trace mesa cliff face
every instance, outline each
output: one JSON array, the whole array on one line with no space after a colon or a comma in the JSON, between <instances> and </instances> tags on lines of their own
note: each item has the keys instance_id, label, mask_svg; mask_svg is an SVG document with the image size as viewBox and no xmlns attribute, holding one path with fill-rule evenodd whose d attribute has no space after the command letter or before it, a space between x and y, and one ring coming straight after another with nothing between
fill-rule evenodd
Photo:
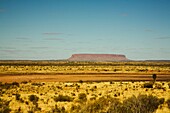
<instances>
[{"instance_id":1,"label":"mesa cliff face","mask_svg":"<svg viewBox=\"0 0 170 113\"><path fill-rule=\"evenodd\" d=\"M67 60L72 61L127 61L128 60L125 55L113 54L74 54Z\"/></svg>"}]
</instances>

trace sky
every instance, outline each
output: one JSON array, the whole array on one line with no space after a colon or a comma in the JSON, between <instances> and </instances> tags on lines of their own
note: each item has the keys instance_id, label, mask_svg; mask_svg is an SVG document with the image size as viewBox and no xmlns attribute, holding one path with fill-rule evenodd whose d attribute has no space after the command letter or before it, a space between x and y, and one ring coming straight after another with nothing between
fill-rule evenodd
<instances>
[{"instance_id":1,"label":"sky","mask_svg":"<svg viewBox=\"0 0 170 113\"><path fill-rule=\"evenodd\" d=\"M0 60L52 60L67 59L73 54L85 53L100 54L121 54L126 55L126 57L132 60L170 60L170 0L0 0Z\"/></svg>"}]
</instances>

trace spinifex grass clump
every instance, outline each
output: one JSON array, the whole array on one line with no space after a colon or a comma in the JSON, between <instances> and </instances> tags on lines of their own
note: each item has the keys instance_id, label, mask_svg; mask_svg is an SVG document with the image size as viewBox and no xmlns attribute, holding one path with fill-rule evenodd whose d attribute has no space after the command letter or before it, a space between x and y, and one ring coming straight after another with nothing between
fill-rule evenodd
<instances>
[{"instance_id":1,"label":"spinifex grass clump","mask_svg":"<svg viewBox=\"0 0 170 113\"><path fill-rule=\"evenodd\" d=\"M0 113L10 113L11 109L9 107L9 103L11 102L1 99L0 97Z\"/></svg>"},{"instance_id":2,"label":"spinifex grass clump","mask_svg":"<svg viewBox=\"0 0 170 113\"><path fill-rule=\"evenodd\" d=\"M119 105L119 103L120 103L118 99L113 98L109 96L105 97L102 97L96 100L97 101L90 102L88 103L79 110L80 113L98 113L107 112L109 108L112 104L116 105L115 107L119 107L117 105Z\"/></svg>"},{"instance_id":3,"label":"spinifex grass clump","mask_svg":"<svg viewBox=\"0 0 170 113\"><path fill-rule=\"evenodd\" d=\"M158 97L150 95L149 96L145 95L140 95L137 97L133 96L124 101L123 102L123 106L122 106L125 111L123 112L127 111L129 113L152 113L157 109L160 104L162 104L162 99L159 99Z\"/></svg>"},{"instance_id":4,"label":"spinifex grass clump","mask_svg":"<svg viewBox=\"0 0 170 113\"><path fill-rule=\"evenodd\" d=\"M78 96L79 100L85 102L87 101L87 95L84 93L80 93Z\"/></svg>"},{"instance_id":5,"label":"spinifex grass clump","mask_svg":"<svg viewBox=\"0 0 170 113\"><path fill-rule=\"evenodd\" d=\"M147 83L144 83L144 86L142 87L147 88L153 88L153 83L151 82Z\"/></svg>"},{"instance_id":6,"label":"spinifex grass clump","mask_svg":"<svg viewBox=\"0 0 170 113\"><path fill-rule=\"evenodd\" d=\"M58 95L60 96L54 97L54 101L59 102L59 101L62 102L69 102L73 101L73 98L69 96L65 95Z\"/></svg>"},{"instance_id":7,"label":"spinifex grass clump","mask_svg":"<svg viewBox=\"0 0 170 113\"><path fill-rule=\"evenodd\" d=\"M168 106L169 110L170 108L170 100L169 98L166 102Z\"/></svg>"},{"instance_id":8,"label":"spinifex grass clump","mask_svg":"<svg viewBox=\"0 0 170 113\"><path fill-rule=\"evenodd\" d=\"M35 95L30 95L29 98L30 101L34 103L37 103L39 99L40 98Z\"/></svg>"},{"instance_id":9,"label":"spinifex grass clump","mask_svg":"<svg viewBox=\"0 0 170 113\"><path fill-rule=\"evenodd\" d=\"M102 97L96 100L97 101L90 102L85 105L80 109L79 110L80 113L99 113L103 112L112 113L151 113L155 112L159 105L160 105L164 103L164 98L159 99L158 97L150 95L139 95L136 97L137 96L133 96L125 100L121 103L118 99L114 98L107 96L109 97Z\"/></svg>"}]
</instances>

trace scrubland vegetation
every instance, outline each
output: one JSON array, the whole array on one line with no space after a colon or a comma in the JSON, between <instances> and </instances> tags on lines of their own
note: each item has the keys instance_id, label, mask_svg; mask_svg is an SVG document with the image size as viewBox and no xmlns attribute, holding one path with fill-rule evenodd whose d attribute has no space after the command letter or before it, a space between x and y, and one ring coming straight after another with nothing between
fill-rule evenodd
<instances>
[{"instance_id":1,"label":"scrubland vegetation","mask_svg":"<svg viewBox=\"0 0 170 113\"><path fill-rule=\"evenodd\" d=\"M0 113L170 113L170 82L167 80L170 80L169 73L170 75L170 62L78 62L56 61L0 61Z\"/></svg>"},{"instance_id":2,"label":"scrubland vegetation","mask_svg":"<svg viewBox=\"0 0 170 113\"><path fill-rule=\"evenodd\" d=\"M97 74L101 73L105 74L114 73L127 73L146 74L151 74L155 73L160 74L169 74L170 72L170 62L125 62L79 62L57 61L52 62L48 61L16 61L10 62L1 61L0 64L0 74L90 74Z\"/></svg>"},{"instance_id":3,"label":"scrubland vegetation","mask_svg":"<svg viewBox=\"0 0 170 113\"><path fill-rule=\"evenodd\" d=\"M8 112L15 113L155 113L153 112L160 113L170 113L170 82L155 82L152 88L145 87L145 84L148 84L150 82L112 82L114 81L106 82L85 82L81 81L77 82L30 82L24 81L20 83L15 82L13 83L0 83L0 113L10 113Z\"/></svg>"}]
</instances>

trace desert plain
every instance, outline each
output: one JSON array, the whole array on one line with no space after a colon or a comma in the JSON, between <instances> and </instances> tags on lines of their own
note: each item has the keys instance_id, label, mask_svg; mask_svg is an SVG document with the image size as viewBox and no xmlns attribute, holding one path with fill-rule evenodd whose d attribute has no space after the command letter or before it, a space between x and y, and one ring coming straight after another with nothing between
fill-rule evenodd
<instances>
[{"instance_id":1,"label":"desert plain","mask_svg":"<svg viewBox=\"0 0 170 113\"><path fill-rule=\"evenodd\" d=\"M59 61L0 61L0 112L5 113L11 112L12 113L81 113L170 113L170 62L162 61L139 61L117 62L81 62ZM153 78L153 74L156 74L156 79Z\"/></svg>"}]
</instances>

